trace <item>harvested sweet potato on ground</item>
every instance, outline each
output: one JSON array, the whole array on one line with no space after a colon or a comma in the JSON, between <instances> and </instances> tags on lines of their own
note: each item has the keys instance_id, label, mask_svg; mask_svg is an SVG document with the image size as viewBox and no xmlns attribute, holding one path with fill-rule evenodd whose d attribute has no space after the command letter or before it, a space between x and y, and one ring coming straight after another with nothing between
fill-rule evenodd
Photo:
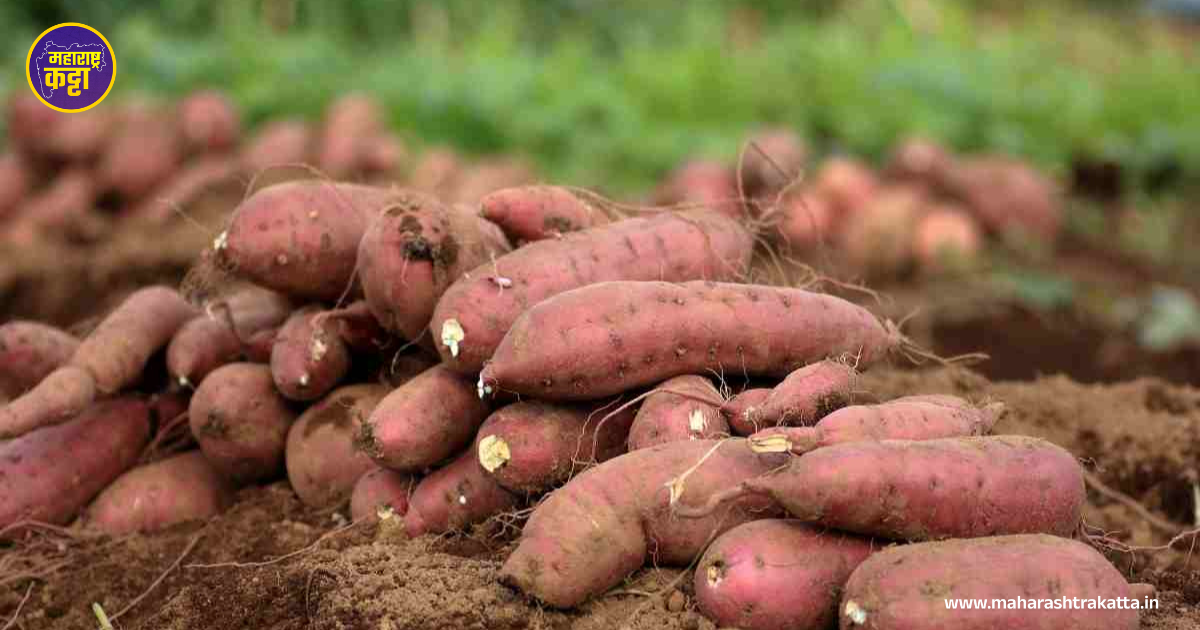
<instances>
[{"instance_id":1,"label":"harvested sweet potato on ground","mask_svg":"<svg viewBox=\"0 0 1200 630\"><path fill-rule=\"evenodd\" d=\"M351 495L350 506L351 516L354 521L364 521L371 522L380 520L383 514L393 517L402 518L407 513L410 498L419 480L416 476L376 467L360 477L355 484Z\"/></svg>"},{"instance_id":2,"label":"harvested sweet potato on ground","mask_svg":"<svg viewBox=\"0 0 1200 630\"><path fill-rule=\"evenodd\" d=\"M155 115L135 124L127 122L114 135L100 159L98 167L98 179L102 189L114 191L126 200L135 200L149 193L178 170L184 158L184 144L176 126L164 116Z\"/></svg>"},{"instance_id":3,"label":"harvested sweet potato on ground","mask_svg":"<svg viewBox=\"0 0 1200 630\"><path fill-rule=\"evenodd\" d=\"M375 98L358 92L341 96L329 106L318 144L316 162L318 168L331 178L345 178L360 171L363 167L370 143L385 127L383 108Z\"/></svg>"},{"instance_id":4,"label":"harvested sweet potato on ground","mask_svg":"<svg viewBox=\"0 0 1200 630\"><path fill-rule=\"evenodd\" d=\"M291 313L291 303L285 296L269 290L251 287L233 294L227 299L210 302L206 307L206 313L190 320L179 329L167 347L166 361L169 374L182 386L192 387L201 382L206 375L222 365L245 358L247 340L257 332L277 326Z\"/></svg>"},{"instance_id":5,"label":"harvested sweet potato on ground","mask_svg":"<svg viewBox=\"0 0 1200 630\"><path fill-rule=\"evenodd\" d=\"M762 400L741 410L741 415L731 416L730 425L738 435L749 435L765 428L782 425L787 426L803 426L812 425L825 416L849 403L857 378L854 368L838 360L825 360L801 368L791 373Z\"/></svg>"},{"instance_id":6,"label":"harvested sweet potato on ground","mask_svg":"<svg viewBox=\"0 0 1200 630\"><path fill-rule=\"evenodd\" d=\"M37 230L60 230L72 228L84 221L94 209L99 192L94 177L88 170L81 168L71 168L64 171L39 192L27 200L20 211L19 220L27 222Z\"/></svg>"},{"instance_id":7,"label":"harvested sweet potato on ground","mask_svg":"<svg viewBox=\"0 0 1200 630\"><path fill-rule=\"evenodd\" d=\"M362 158L362 167L366 172L386 176L394 176L409 159L408 149L400 138L393 134L384 133L369 140L365 148Z\"/></svg>"},{"instance_id":8,"label":"harvested sweet potato on ground","mask_svg":"<svg viewBox=\"0 0 1200 630\"><path fill-rule=\"evenodd\" d=\"M233 502L233 487L212 465L201 451L193 450L161 461L135 468L118 478L95 499L87 510L85 519L89 527L110 535L158 531L182 522L207 519L220 513Z\"/></svg>"},{"instance_id":9,"label":"harvested sweet potato on ground","mask_svg":"<svg viewBox=\"0 0 1200 630\"><path fill-rule=\"evenodd\" d=\"M232 158L224 156L212 156L201 158L187 165L148 194L144 199L127 210L126 215L158 222L166 221L180 213L186 213L192 205L206 194L219 189L236 186L240 189L242 184L238 179L240 168L237 162Z\"/></svg>"},{"instance_id":10,"label":"harvested sweet potato on ground","mask_svg":"<svg viewBox=\"0 0 1200 630\"><path fill-rule=\"evenodd\" d=\"M946 598L969 600L1056 600L1080 598L1087 607L1092 599L1145 599L1153 596L1154 588L1146 584L1129 584L1107 559L1085 543L1054 536L1029 534L895 546L871 556L854 570L846 584L840 608L841 629L952 628L964 630L991 630L1005 628L1096 630L1135 630L1140 627L1138 610L1129 608L1073 608L1056 605L1041 606L1035 609L1020 607L985 607L949 609Z\"/></svg>"},{"instance_id":11,"label":"harvested sweet potato on ground","mask_svg":"<svg viewBox=\"0 0 1200 630\"><path fill-rule=\"evenodd\" d=\"M860 366L868 366L899 349L903 339L893 326L885 324L864 308L830 295L780 287L703 282L604 282L563 293L537 304L517 319L479 378L483 391L507 391L548 400L598 399L679 375L711 372L772 376L783 376L800 367L833 356L857 356Z\"/></svg>"},{"instance_id":12,"label":"harvested sweet potato on ground","mask_svg":"<svg viewBox=\"0 0 1200 630\"><path fill-rule=\"evenodd\" d=\"M282 120L266 123L257 132L240 150L239 161L249 172L256 173L271 167L305 162L313 145L315 133L307 123L299 120Z\"/></svg>"},{"instance_id":13,"label":"harvested sweet potato on ground","mask_svg":"<svg viewBox=\"0 0 1200 630\"><path fill-rule=\"evenodd\" d=\"M210 89L189 94L178 104L178 115L184 141L189 149L202 152L221 152L230 150L236 146L241 132L240 116L236 107L224 94Z\"/></svg>"},{"instance_id":14,"label":"harvested sweet potato on ground","mask_svg":"<svg viewBox=\"0 0 1200 630\"><path fill-rule=\"evenodd\" d=\"M764 519L743 524L726 532L712 542L695 569L694 586L699 610L721 627L734 627L745 630L823 630L833 626L838 614L839 594L855 568L872 553L874 546L870 540L830 531L822 531L798 521L785 519Z\"/></svg>"},{"instance_id":15,"label":"harvested sweet potato on ground","mask_svg":"<svg viewBox=\"0 0 1200 630\"><path fill-rule=\"evenodd\" d=\"M585 197L567 187L544 185L535 185L501 189L484 196L480 202L480 215L499 226L514 244L541 240L584 229L607 222L607 217Z\"/></svg>"},{"instance_id":16,"label":"harvested sweet potato on ground","mask_svg":"<svg viewBox=\"0 0 1200 630\"><path fill-rule=\"evenodd\" d=\"M978 222L968 214L952 206L943 206L930 211L921 218L914 229L913 253L918 266L923 270L930 271L962 270L970 267L980 255L984 245L984 236Z\"/></svg>"},{"instance_id":17,"label":"harvested sweet potato on ground","mask_svg":"<svg viewBox=\"0 0 1200 630\"><path fill-rule=\"evenodd\" d=\"M761 404L771 395L772 389L763 387L753 387L736 394L722 405L721 412L725 416L732 431L737 435L746 436L757 430L753 425L745 421L747 411Z\"/></svg>"},{"instance_id":18,"label":"harvested sweet potato on ground","mask_svg":"<svg viewBox=\"0 0 1200 630\"><path fill-rule=\"evenodd\" d=\"M406 534L411 537L427 534L437 534L461 529L486 520L495 515L514 509L520 502L519 496L505 489L481 467L474 448L469 448L444 467L434 471L420 481L410 497L408 510L404 517Z\"/></svg>"},{"instance_id":19,"label":"harvested sweet potato on ground","mask_svg":"<svg viewBox=\"0 0 1200 630\"><path fill-rule=\"evenodd\" d=\"M693 375L684 375L671 378L659 384L643 402L629 431L628 446L630 451L679 440L711 439L727 436L730 431L728 424L718 409L723 399L709 378Z\"/></svg>"},{"instance_id":20,"label":"harvested sweet potato on ground","mask_svg":"<svg viewBox=\"0 0 1200 630\"><path fill-rule=\"evenodd\" d=\"M523 530L519 544L500 570L502 581L553 607L572 607L615 586L652 558L658 565L686 565L704 550L711 538L742 523L779 514L770 500L749 495L702 520L692 521L673 516L668 499L679 489L688 502L697 501L778 467L788 456L757 456L750 451L743 439L720 442L704 440L674 442L625 454L597 466L577 476L538 505Z\"/></svg>"},{"instance_id":21,"label":"harvested sweet potato on ground","mask_svg":"<svg viewBox=\"0 0 1200 630\"><path fill-rule=\"evenodd\" d=\"M224 477L238 483L268 480L277 476L283 469L286 441L289 428L296 417L294 412L274 389L269 368L263 365L244 363L232 363L216 369L200 384L192 398L189 410L189 421L192 433L204 454Z\"/></svg>"},{"instance_id":22,"label":"harvested sweet potato on ground","mask_svg":"<svg viewBox=\"0 0 1200 630\"><path fill-rule=\"evenodd\" d=\"M831 203L822 196L804 192L787 195L781 200L780 215L775 220L774 229L779 239L794 251L803 253L831 240L840 224L841 217Z\"/></svg>"},{"instance_id":23,"label":"harvested sweet potato on ground","mask_svg":"<svg viewBox=\"0 0 1200 630\"><path fill-rule=\"evenodd\" d=\"M524 160L505 158L492 158L481 162L461 172L455 182L452 194L447 195L446 199L454 203L463 204L473 208L477 207L483 197L498 190L528 185L534 182L536 178L530 166Z\"/></svg>"},{"instance_id":24,"label":"harvested sweet potato on ground","mask_svg":"<svg viewBox=\"0 0 1200 630\"><path fill-rule=\"evenodd\" d=\"M964 160L951 169L947 176L945 185L949 192L964 202L988 230L998 233L1020 232L1029 237L1049 242L1055 240L1063 221L1061 203L1054 183L1030 166L1018 160L997 156L984 156Z\"/></svg>"},{"instance_id":25,"label":"harvested sweet potato on ground","mask_svg":"<svg viewBox=\"0 0 1200 630\"><path fill-rule=\"evenodd\" d=\"M882 191L872 200L848 218L839 238L840 245L847 262L859 272L872 277L890 277L902 274L911 265L913 257L913 236L915 228L925 206L926 200L920 191L911 187L892 187Z\"/></svg>"},{"instance_id":26,"label":"harvested sweet potato on ground","mask_svg":"<svg viewBox=\"0 0 1200 630\"><path fill-rule=\"evenodd\" d=\"M414 167L408 178L407 185L413 189L433 194L443 199L450 198L466 168L462 158L452 149L447 147L435 147L424 152Z\"/></svg>"},{"instance_id":27,"label":"harvested sweet potato on ground","mask_svg":"<svg viewBox=\"0 0 1200 630\"><path fill-rule=\"evenodd\" d=\"M774 196L785 187L802 176L808 163L809 151L805 142L796 132L785 128L774 128L760 131L748 139L752 145L745 148L741 164L743 184L748 196L758 198Z\"/></svg>"},{"instance_id":28,"label":"harvested sweet potato on ground","mask_svg":"<svg viewBox=\"0 0 1200 630\"><path fill-rule=\"evenodd\" d=\"M79 344L79 340L71 334L52 326L32 321L16 320L0 325L0 392L11 399L16 397L38 384L49 374L69 361Z\"/></svg>"},{"instance_id":29,"label":"harvested sweet potato on ground","mask_svg":"<svg viewBox=\"0 0 1200 630\"><path fill-rule=\"evenodd\" d=\"M611 280L652 280L735 279L746 270L754 242L750 234L738 220L707 210L678 213L668 212L649 217L624 220L569 234L560 239L538 241L473 269L444 293L435 310L429 327L444 363L462 374L476 374L497 349L511 326L525 311L549 297L589 284Z\"/></svg>"},{"instance_id":30,"label":"harvested sweet potato on ground","mask_svg":"<svg viewBox=\"0 0 1200 630\"><path fill-rule=\"evenodd\" d=\"M897 180L925 183L937 186L943 181L953 165L954 157L949 149L934 141L926 138L914 137L902 141L892 152L885 170L888 177Z\"/></svg>"},{"instance_id":31,"label":"harvested sweet potato on ground","mask_svg":"<svg viewBox=\"0 0 1200 630\"><path fill-rule=\"evenodd\" d=\"M851 158L837 157L825 161L813 179L812 192L829 201L837 215L841 217L851 217L869 204L878 196L880 185L876 176L869 166Z\"/></svg>"},{"instance_id":32,"label":"harvested sweet potato on ground","mask_svg":"<svg viewBox=\"0 0 1200 630\"><path fill-rule=\"evenodd\" d=\"M0 442L0 530L24 518L62 525L70 522L82 508L115 479L135 464L150 435L149 409L144 401L129 397L95 404L69 422L35 431L12 440ZM21 531L5 531L5 537L17 537Z\"/></svg>"},{"instance_id":33,"label":"harvested sweet potato on ground","mask_svg":"<svg viewBox=\"0 0 1200 630\"><path fill-rule=\"evenodd\" d=\"M685 208L699 207L708 208L734 218L742 217L745 211L737 186L736 176L732 169L720 162L705 160L696 160L686 163L668 175L666 179L655 192L653 199L655 204L663 206L681 205Z\"/></svg>"},{"instance_id":34,"label":"harvested sweet potato on ground","mask_svg":"<svg viewBox=\"0 0 1200 630\"><path fill-rule=\"evenodd\" d=\"M292 426L288 434L285 459L289 482L303 503L313 507L335 506L349 498L359 477L376 467L372 460L355 446L356 428L372 411L389 390L385 385L363 384L338 388L303 413Z\"/></svg>"},{"instance_id":35,"label":"harvested sweet potato on ground","mask_svg":"<svg viewBox=\"0 0 1200 630\"><path fill-rule=\"evenodd\" d=\"M294 311L277 333L271 353L270 366L275 386L282 395L291 400L300 401L315 400L325 395L345 377L351 366L351 352L337 332L337 323L321 316L327 312L318 306L310 306Z\"/></svg>"}]
</instances>

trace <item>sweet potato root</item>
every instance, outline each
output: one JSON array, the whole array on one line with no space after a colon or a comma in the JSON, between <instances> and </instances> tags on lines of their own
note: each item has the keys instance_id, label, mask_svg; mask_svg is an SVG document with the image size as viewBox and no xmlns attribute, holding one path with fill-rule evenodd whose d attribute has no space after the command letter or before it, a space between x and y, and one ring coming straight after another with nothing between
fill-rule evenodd
<instances>
[{"instance_id":1,"label":"sweet potato root","mask_svg":"<svg viewBox=\"0 0 1200 630\"><path fill-rule=\"evenodd\" d=\"M207 305L206 314L192 319L182 326L168 344L166 358L168 372L174 380L184 387L193 387L216 368L245 357L245 340L259 331L277 326L290 314L291 303L285 296L269 290L252 287L233 294L226 300L215 301Z\"/></svg>"},{"instance_id":2,"label":"sweet potato root","mask_svg":"<svg viewBox=\"0 0 1200 630\"><path fill-rule=\"evenodd\" d=\"M964 400L951 397L912 396L897 399L877 405L857 405L840 409L826 416L814 426L784 427L767 428L752 435L750 441L753 449L759 452L791 452L799 455L818 448L835 444L869 440L926 440L987 435L1003 412L1003 405L995 402L979 409Z\"/></svg>"},{"instance_id":3,"label":"sweet potato root","mask_svg":"<svg viewBox=\"0 0 1200 630\"><path fill-rule=\"evenodd\" d=\"M749 493L770 496L796 518L845 531L900 540L933 540L958 537L965 538L1022 533L1046 533L1068 537L1079 525L1084 497L1082 470L1072 454L1044 440L1020 436L996 436L913 441L905 440L861 441L831 445L794 458L782 472L745 481L736 488L709 497L706 505L698 509L685 507L677 510L681 516L709 515L711 508Z\"/></svg>"},{"instance_id":4,"label":"sweet potato root","mask_svg":"<svg viewBox=\"0 0 1200 630\"><path fill-rule=\"evenodd\" d=\"M480 375L480 389L508 391L547 400L598 399L679 375L712 372L772 376L784 376L799 367L832 356L856 356L863 367L882 359L899 348L903 340L893 326L886 325L865 309L837 297L790 288L705 282L606 282L587 286L550 298L526 311L515 323Z\"/></svg>"},{"instance_id":5,"label":"sweet potato root","mask_svg":"<svg viewBox=\"0 0 1200 630\"><path fill-rule=\"evenodd\" d=\"M955 628L963 630L1033 629L1134 630L1140 627L1138 611L1130 608L1095 609L1043 606L1036 609L1013 607L948 609L946 597L970 600L1034 600L1146 598L1152 596L1154 587L1144 584L1128 584L1117 569L1097 551L1084 543L1054 536L1029 534L895 546L871 556L854 570L846 585L840 609L841 630L908 628ZM986 567L986 578L979 578L981 567Z\"/></svg>"},{"instance_id":6,"label":"sweet potato root","mask_svg":"<svg viewBox=\"0 0 1200 630\"><path fill-rule=\"evenodd\" d=\"M351 366L351 355L349 349L338 334L336 323L321 316L325 313L319 306L310 306L295 311L280 328L271 351L270 366L275 386L282 395L290 400L305 401L315 400L325 395L345 377Z\"/></svg>"},{"instance_id":7,"label":"sweet potato root","mask_svg":"<svg viewBox=\"0 0 1200 630\"><path fill-rule=\"evenodd\" d=\"M178 104L178 116L184 142L191 150L203 152L226 152L236 146L241 130L240 116L236 107L224 94L209 89L188 95Z\"/></svg>"},{"instance_id":8,"label":"sweet potato root","mask_svg":"<svg viewBox=\"0 0 1200 630\"><path fill-rule=\"evenodd\" d=\"M697 565L694 581L697 602L702 613L721 627L734 627L745 630L823 630L833 626L838 614L839 594L852 573L874 550L871 541L859 537L815 529L798 521L785 519L764 519L743 524L722 534L709 547Z\"/></svg>"},{"instance_id":9,"label":"sweet potato root","mask_svg":"<svg viewBox=\"0 0 1200 630\"><path fill-rule=\"evenodd\" d=\"M690 501L722 491L768 471L786 461L786 456L754 456L742 439L719 442L704 440L674 442L621 455L577 476L538 505L524 529L519 544L501 569L501 580L554 607L572 607L616 585L641 566L651 555L659 565L686 565L704 549L712 537L745 522L778 515L771 501L749 495L737 503L722 506L722 510L696 522L673 517L668 498L679 487Z\"/></svg>"},{"instance_id":10,"label":"sweet potato root","mask_svg":"<svg viewBox=\"0 0 1200 630\"><path fill-rule=\"evenodd\" d=\"M110 483L135 464L149 436L150 427L148 406L143 401L130 397L95 404L69 422L35 431L15 439L0 443L0 521L0 529L22 519L30 519L65 525L94 497ZM21 532L9 530L4 536L17 537Z\"/></svg>"},{"instance_id":11,"label":"sweet potato root","mask_svg":"<svg viewBox=\"0 0 1200 630\"><path fill-rule=\"evenodd\" d=\"M430 328L444 363L462 374L476 374L493 354L512 325L524 311L547 298L589 284L611 280L655 280L734 279L746 270L753 244L751 235L738 221L714 212L666 213L616 222L567 235L560 239L538 241L476 268L448 289L436 307Z\"/></svg>"},{"instance_id":12,"label":"sweet potato root","mask_svg":"<svg viewBox=\"0 0 1200 630\"><path fill-rule=\"evenodd\" d=\"M358 249L358 265L365 297L376 318L384 328L410 340L417 340L425 334L437 302L444 292L465 273L508 252L510 248L507 240L495 225L465 210L443 204L431 196L411 191L396 191L393 200L366 230Z\"/></svg>"},{"instance_id":13,"label":"sweet potato root","mask_svg":"<svg viewBox=\"0 0 1200 630\"><path fill-rule=\"evenodd\" d=\"M40 383L51 372L67 363L79 345L79 340L72 335L55 327L32 321L16 320L0 325L0 393L10 398L14 398Z\"/></svg>"},{"instance_id":14,"label":"sweet potato root","mask_svg":"<svg viewBox=\"0 0 1200 630\"><path fill-rule=\"evenodd\" d=\"M808 426L849 403L857 378L854 368L838 360L825 360L799 369L791 373L760 402L743 410L741 416L735 416L729 423L739 435L748 435L765 428L777 426Z\"/></svg>"},{"instance_id":15,"label":"sweet potato root","mask_svg":"<svg viewBox=\"0 0 1200 630\"><path fill-rule=\"evenodd\" d=\"M88 527L113 536L130 533L158 531L182 522L207 519L223 511L233 500L233 486L218 473L201 451L193 450L158 462L135 468L118 478L95 499L86 511L84 519Z\"/></svg>"},{"instance_id":16,"label":"sweet potato root","mask_svg":"<svg viewBox=\"0 0 1200 630\"><path fill-rule=\"evenodd\" d=\"M286 441L289 428L296 416L274 388L269 367L261 365L244 363L232 363L216 369L198 387L189 405L189 421L191 430L202 451L223 477L238 483L268 480L278 475L283 469Z\"/></svg>"},{"instance_id":17,"label":"sweet potato root","mask_svg":"<svg viewBox=\"0 0 1200 630\"><path fill-rule=\"evenodd\" d=\"M288 434L285 459L289 482L303 503L312 507L324 507L335 506L349 498L359 477L377 467L370 458L356 448L354 440L356 428L390 390L386 386L371 384L345 386L335 390L303 413L292 426Z\"/></svg>"},{"instance_id":18,"label":"sweet potato root","mask_svg":"<svg viewBox=\"0 0 1200 630\"><path fill-rule=\"evenodd\" d=\"M402 518L408 511L409 500L419 479L412 475L376 467L360 477L354 486L350 502L351 517L355 521L371 522L381 520L382 514Z\"/></svg>"},{"instance_id":19,"label":"sweet potato root","mask_svg":"<svg viewBox=\"0 0 1200 630\"><path fill-rule=\"evenodd\" d=\"M408 536L415 537L425 534L435 534L462 529L514 508L519 504L519 496L503 488L493 477L486 473L480 464L474 449L467 449L447 465L431 473L418 483L410 499L409 508L405 516L405 530Z\"/></svg>"},{"instance_id":20,"label":"sweet potato root","mask_svg":"<svg viewBox=\"0 0 1200 630\"><path fill-rule=\"evenodd\" d=\"M501 485L510 491L529 494L545 492L565 482L575 474L594 463L600 463L625 452L625 443L634 415L633 409L627 409L600 423L614 405L599 406L559 405L534 401L522 401L504 407L491 414L480 429L475 442L479 463Z\"/></svg>"},{"instance_id":21,"label":"sweet potato root","mask_svg":"<svg viewBox=\"0 0 1200 630\"><path fill-rule=\"evenodd\" d=\"M536 185L501 189L484 196L480 202L480 215L499 226L514 244L541 240L584 229L607 222L606 216L586 199L570 189L562 186Z\"/></svg>"},{"instance_id":22,"label":"sweet potato root","mask_svg":"<svg viewBox=\"0 0 1200 630\"><path fill-rule=\"evenodd\" d=\"M476 389L470 381L439 364L422 373L386 396L359 428L358 446L381 466L403 472L418 472L444 461L469 444L488 414L489 406L476 395Z\"/></svg>"},{"instance_id":23,"label":"sweet potato root","mask_svg":"<svg viewBox=\"0 0 1200 630\"><path fill-rule=\"evenodd\" d=\"M727 436L731 430L719 410L722 398L708 377L693 375L684 375L668 379L657 386L643 402L629 431L628 446L630 451L679 440L712 439Z\"/></svg>"}]
</instances>

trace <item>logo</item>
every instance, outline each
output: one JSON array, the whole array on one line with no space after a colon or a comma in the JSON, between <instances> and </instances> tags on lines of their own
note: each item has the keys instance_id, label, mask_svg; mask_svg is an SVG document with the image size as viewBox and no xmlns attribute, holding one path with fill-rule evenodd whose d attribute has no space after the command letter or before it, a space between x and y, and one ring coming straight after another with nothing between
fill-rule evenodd
<instances>
[{"instance_id":1,"label":"logo","mask_svg":"<svg viewBox=\"0 0 1200 630\"><path fill-rule=\"evenodd\" d=\"M36 96L47 106L58 111L70 113L84 111L97 105L107 96L115 81L116 62L107 38L94 29L81 23L63 23L46 30L34 42L27 57L26 72L30 87Z\"/></svg>"}]
</instances>

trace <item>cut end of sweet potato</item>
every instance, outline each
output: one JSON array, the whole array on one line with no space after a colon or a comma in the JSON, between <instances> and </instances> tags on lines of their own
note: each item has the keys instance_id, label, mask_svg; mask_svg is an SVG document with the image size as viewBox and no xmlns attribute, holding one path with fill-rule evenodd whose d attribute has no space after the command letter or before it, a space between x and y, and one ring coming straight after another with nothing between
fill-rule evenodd
<instances>
[{"instance_id":1,"label":"cut end of sweet potato","mask_svg":"<svg viewBox=\"0 0 1200 630\"><path fill-rule=\"evenodd\" d=\"M493 435L488 435L481 439L478 448L478 455L481 466L489 473L493 473L511 460L511 451L509 445L500 437Z\"/></svg>"},{"instance_id":2,"label":"cut end of sweet potato","mask_svg":"<svg viewBox=\"0 0 1200 630\"><path fill-rule=\"evenodd\" d=\"M493 384L489 381L481 374L477 384L477 390L478 396L482 401L485 397L494 393L494 389Z\"/></svg>"},{"instance_id":3,"label":"cut end of sweet potato","mask_svg":"<svg viewBox=\"0 0 1200 630\"><path fill-rule=\"evenodd\" d=\"M709 587L717 587L723 580L725 576L725 568L723 562L717 561L709 565L706 570L706 577Z\"/></svg>"},{"instance_id":4,"label":"cut end of sweet potato","mask_svg":"<svg viewBox=\"0 0 1200 630\"><path fill-rule=\"evenodd\" d=\"M458 357L459 351L459 345L465 338L465 332L459 322L455 319L451 318L444 321L442 325L441 336L441 343L450 350L452 357Z\"/></svg>"},{"instance_id":5,"label":"cut end of sweet potato","mask_svg":"<svg viewBox=\"0 0 1200 630\"><path fill-rule=\"evenodd\" d=\"M750 448L754 453L786 453L790 452L793 446L791 441L787 436L778 434L773 435L757 436L753 436L749 438Z\"/></svg>"},{"instance_id":6,"label":"cut end of sweet potato","mask_svg":"<svg viewBox=\"0 0 1200 630\"><path fill-rule=\"evenodd\" d=\"M843 606L843 614L847 619L850 625L855 626L865 625L867 621L868 617L867 611L856 602L852 600L848 600Z\"/></svg>"}]
</instances>

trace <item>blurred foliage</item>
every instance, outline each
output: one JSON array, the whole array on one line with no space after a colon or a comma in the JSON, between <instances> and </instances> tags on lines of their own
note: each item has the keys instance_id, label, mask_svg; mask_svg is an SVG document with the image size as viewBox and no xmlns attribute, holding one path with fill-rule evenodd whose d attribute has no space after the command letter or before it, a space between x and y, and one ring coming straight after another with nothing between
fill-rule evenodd
<instances>
[{"instance_id":1,"label":"blurred foliage","mask_svg":"<svg viewBox=\"0 0 1200 630\"><path fill-rule=\"evenodd\" d=\"M1063 170L1080 154L1116 160L1135 185L1165 171L1200 180L1200 48L1137 12L1116 16L1079 11L1071 0L1000 7L1001 3L930 0L699 0L668 10L666 5L628 0L523 0L485 3L469 1L182 0L161 4L138 0L55 0L0 6L0 19L12 60L23 59L33 35L60 21L81 21L102 30L114 44L120 69L117 91L176 95L201 87L219 87L234 96L252 121L287 115L315 117L333 95L355 89L382 97L396 126L425 142L453 144L475 152L520 151L538 160L552 178L622 191L645 187L690 154L733 158L746 133L762 122L790 125L806 133L822 150L855 152L877 159L901 136L919 132L964 150L998 150L1023 155L1048 168ZM0 85L26 90L19 63L0 65Z\"/></svg>"}]
</instances>

